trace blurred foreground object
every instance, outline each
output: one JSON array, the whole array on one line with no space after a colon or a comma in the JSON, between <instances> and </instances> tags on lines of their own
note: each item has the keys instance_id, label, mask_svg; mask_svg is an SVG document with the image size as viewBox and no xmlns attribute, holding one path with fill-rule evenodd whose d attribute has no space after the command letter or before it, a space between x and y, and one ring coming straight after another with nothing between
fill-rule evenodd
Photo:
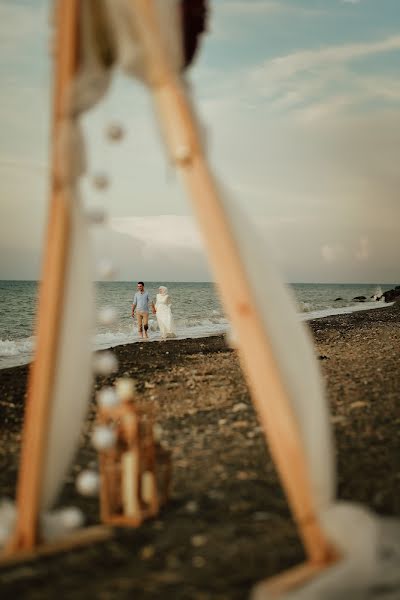
<instances>
[{"instance_id":1,"label":"blurred foreground object","mask_svg":"<svg viewBox=\"0 0 400 600\"><path fill-rule=\"evenodd\" d=\"M306 563L256 587L252 598L323 599L350 598L396 598L400 559L397 522L388 534L387 522L356 506L337 503L334 446L323 382L308 333L297 317L295 303L272 264L268 247L228 193L216 181L207 160L201 127L195 116L182 71L194 56L198 34L205 28L205 3L174 0L103 0L93 1L61 0L59 5L67 11L59 22L58 37L63 40L55 56L66 55L58 70L62 100L54 121L69 124L62 137L68 152L55 157L53 197L66 196L82 171L79 130L75 127L77 115L94 105L108 88L114 65L144 82L151 90L168 152L179 170L193 204L194 212L203 234L223 304L237 338L235 342L258 414L307 556ZM59 450L51 454L53 468L44 474L44 450L57 429L64 426L62 439L67 440L68 454L77 446L71 419L63 419L65 406L55 403L51 391L55 367L67 365L82 342L81 332L70 338L67 355L55 353L53 335L66 320L64 311L74 304L69 296L62 298L66 241L59 247L58 237L51 233L48 248L56 248L61 260L46 264L43 281L53 280L56 300L52 317L42 313L52 344L42 352L50 362L50 371L38 352L27 415L29 433L25 433L16 532L12 552L36 545L38 513L44 490L50 503L62 483L66 460ZM169 459L154 442L150 422L132 403L126 387L119 406L104 402L99 409L99 425L114 433L98 436L101 459L103 520L135 525L156 512L168 488ZM70 203L63 197L60 219L69 225L72 216L63 212ZM62 392L71 395L71 381L63 377ZM29 450L34 453L34 475L30 474ZM86 401L72 395L82 409ZM43 292L45 306L52 294ZM187 24L193 17L195 24L191 31ZM75 255L70 258L73 265L81 258ZM160 472L163 482L155 485ZM39 423L40 436L33 430ZM381 588L385 577L389 587ZM53 420L49 425L50 406Z\"/></svg>"},{"instance_id":2,"label":"blurred foreground object","mask_svg":"<svg viewBox=\"0 0 400 600\"><path fill-rule=\"evenodd\" d=\"M139 526L144 519L155 516L168 498L171 472L171 459L169 454L154 437L154 427L151 411L138 408L135 399L134 387L128 389L129 379L119 380L120 403L112 406L99 405L97 422L99 427L106 427L114 432L115 442L112 446L99 449L99 455L101 486L100 497L102 522L117 525Z\"/></svg>"}]
</instances>

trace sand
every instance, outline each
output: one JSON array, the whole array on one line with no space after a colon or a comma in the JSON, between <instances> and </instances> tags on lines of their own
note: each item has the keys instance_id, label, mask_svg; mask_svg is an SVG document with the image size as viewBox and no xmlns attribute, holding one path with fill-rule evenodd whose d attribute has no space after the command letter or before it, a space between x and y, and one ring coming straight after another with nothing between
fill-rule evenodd
<instances>
[{"instance_id":1,"label":"sand","mask_svg":"<svg viewBox=\"0 0 400 600\"><path fill-rule=\"evenodd\" d=\"M140 529L120 531L108 542L63 555L4 569L0 573L2 597L31 598L161 599L228 600L245 599L254 583L302 560L303 552L253 409L236 353L227 347L222 336L208 338L126 345L114 349L119 361L119 375L135 377L143 402L154 404L163 430L163 441L173 453L173 497L156 520L145 523ZM392 307L320 319L308 323L315 341L315 349L326 383L337 447L339 498L362 502L382 515L400 515L400 307ZM0 371L0 404L1 432L0 469L1 495L14 496L27 369L23 366ZM83 499L76 494L73 481L77 473L97 458L88 441L94 415L93 403L82 437L82 445L60 500L61 505L77 505L84 509L90 523L96 522L98 515L97 500ZM113 378L98 378L96 387L112 382Z\"/></svg>"}]
</instances>

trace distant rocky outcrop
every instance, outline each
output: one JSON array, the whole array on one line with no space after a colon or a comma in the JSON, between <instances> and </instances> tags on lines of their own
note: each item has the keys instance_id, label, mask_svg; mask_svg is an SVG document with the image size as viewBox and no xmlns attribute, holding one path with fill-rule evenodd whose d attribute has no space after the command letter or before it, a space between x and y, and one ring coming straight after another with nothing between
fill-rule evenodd
<instances>
[{"instance_id":1,"label":"distant rocky outcrop","mask_svg":"<svg viewBox=\"0 0 400 600\"><path fill-rule=\"evenodd\" d=\"M361 302L365 302L367 300L366 296L357 296L352 299L354 301Z\"/></svg>"},{"instance_id":2,"label":"distant rocky outcrop","mask_svg":"<svg viewBox=\"0 0 400 600\"><path fill-rule=\"evenodd\" d=\"M335 299L335 303L337 301L343 301L343 298L339 297Z\"/></svg>"},{"instance_id":3,"label":"distant rocky outcrop","mask_svg":"<svg viewBox=\"0 0 400 600\"><path fill-rule=\"evenodd\" d=\"M392 302L400 300L400 286L396 286L396 287L383 293L381 298L383 298L385 302Z\"/></svg>"}]
</instances>

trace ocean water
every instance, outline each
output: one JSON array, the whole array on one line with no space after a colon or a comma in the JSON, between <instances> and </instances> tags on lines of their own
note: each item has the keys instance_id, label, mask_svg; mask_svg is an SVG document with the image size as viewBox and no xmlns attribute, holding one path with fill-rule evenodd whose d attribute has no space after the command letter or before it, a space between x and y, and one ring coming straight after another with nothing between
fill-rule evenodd
<instances>
[{"instance_id":1,"label":"ocean water","mask_svg":"<svg viewBox=\"0 0 400 600\"><path fill-rule=\"evenodd\" d=\"M0 281L0 368L23 364L31 360L35 344L34 333L38 283L31 281ZM154 298L159 285L167 285L173 302L172 309L177 329L177 338L202 337L223 333L229 329L229 324L223 313L214 285L210 283L148 282L145 288ZM309 319L385 306L384 302L375 302L372 297L394 287L394 284L292 284L298 307L299 319ZM95 322L93 337L93 349L103 349L120 344L131 343L139 341L131 316L131 304L137 283L125 282L102 282L95 284L97 309L112 306L118 314L114 324L105 326ZM150 336L153 341L160 339L156 318L150 315ZM362 295L369 299L363 303L354 302L353 297Z\"/></svg>"}]
</instances>

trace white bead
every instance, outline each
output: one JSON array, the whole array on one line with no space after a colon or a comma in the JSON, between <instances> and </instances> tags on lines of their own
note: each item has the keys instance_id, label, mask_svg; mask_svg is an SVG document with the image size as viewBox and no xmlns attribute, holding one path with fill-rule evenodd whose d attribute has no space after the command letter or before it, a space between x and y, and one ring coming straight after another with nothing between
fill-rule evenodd
<instances>
[{"instance_id":1,"label":"white bead","mask_svg":"<svg viewBox=\"0 0 400 600\"><path fill-rule=\"evenodd\" d=\"M99 475L95 471L89 470L85 470L80 473L76 479L76 488L79 493L84 496L93 496L97 494L99 489Z\"/></svg>"},{"instance_id":2,"label":"white bead","mask_svg":"<svg viewBox=\"0 0 400 600\"><path fill-rule=\"evenodd\" d=\"M127 378L121 378L116 381L116 392L118 396L119 400L123 401L124 400L129 400L134 396L136 389L135 383L133 379L125 377Z\"/></svg>"},{"instance_id":3,"label":"white bead","mask_svg":"<svg viewBox=\"0 0 400 600\"><path fill-rule=\"evenodd\" d=\"M103 325L109 325L113 324L116 320L117 314L115 309L111 306L107 306L102 308L98 311L98 321Z\"/></svg>"},{"instance_id":4,"label":"white bead","mask_svg":"<svg viewBox=\"0 0 400 600\"><path fill-rule=\"evenodd\" d=\"M112 261L109 259L104 258L99 261L97 268L99 275L104 279L110 279L116 274L116 270L114 268Z\"/></svg>"},{"instance_id":5,"label":"white bead","mask_svg":"<svg viewBox=\"0 0 400 600\"><path fill-rule=\"evenodd\" d=\"M85 520L83 512L77 507L68 507L60 510L60 515L62 524L66 529L71 530L79 528L83 526Z\"/></svg>"},{"instance_id":6,"label":"white bead","mask_svg":"<svg viewBox=\"0 0 400 600\"><path fill-rule=\"evenodd\" d=\"M109 180L108 176L104 173L98 173L93 176L93 184L97 189L102 190L106 189L109 185Z\"/></svg>"},{"instance_id":7,"label":"white bead","mask_svg":"<svg viewBox=\"0 0 400 600\"><path fill-rule=\"evenodd\" d=\"M117 123L111 123L107 128L106 133L107 137L112 141L117 141L121 140L124 136L124 130L122 126Z\"/></svg>"},{"instance_id":8,"label":"white bead","mask_svg":"<svg viewBox=\"0 0 400 600\"><path fill-rule=\"evenodd\" d=\"M71 530L81 527L84 522L84 516L81 510L75 507L68 507L40 514L40 531L42 539L49 542L63 537L68 534Z\"/></svg>"},{"instance_id":9,"label":"white bead","mask_svg":"<svg viewBox=\"0 0 400 600\"><path fill-rule=\"evenodd\" d=\"M111 408L119 404L119 399L113 387L104 387L96 394L98 405L104 408Z\"/></svg>"},{"instance_id":10,"label":"white bead","mask_svg":"<svg viewBox=\"0 0 400 600\"><path fill-rule=\"evenodd\" d=\"M94 225L101 225L105 223L106 219L106 213L104 209L100 207L92 207L86 209L86 217L89 224Z\"/></svg>"},{"instance_id":11,"label":"white bead","mask_svg":"<svg viewBox=\"0 0 400 600\"><path fill-rule=\"evenodd\" d=\"M118 370L118 362L115 356L112 352L104 351L94 356L94 362L93 366L94 370L97 374L106 376Z\"/></svg>"},{"instance_id":12,"label":"white bead","mask_svg":"<svg viewBox=\"0 0 400 600\"><path fill-rule=\"evenodd\" d=\"M105 450L111 448L115 445L116 441L116 435L114 431L109 427L105 425L98 425L94 430L92 436L92 446L99 451Z\"/></svg>"}]
</instances>

